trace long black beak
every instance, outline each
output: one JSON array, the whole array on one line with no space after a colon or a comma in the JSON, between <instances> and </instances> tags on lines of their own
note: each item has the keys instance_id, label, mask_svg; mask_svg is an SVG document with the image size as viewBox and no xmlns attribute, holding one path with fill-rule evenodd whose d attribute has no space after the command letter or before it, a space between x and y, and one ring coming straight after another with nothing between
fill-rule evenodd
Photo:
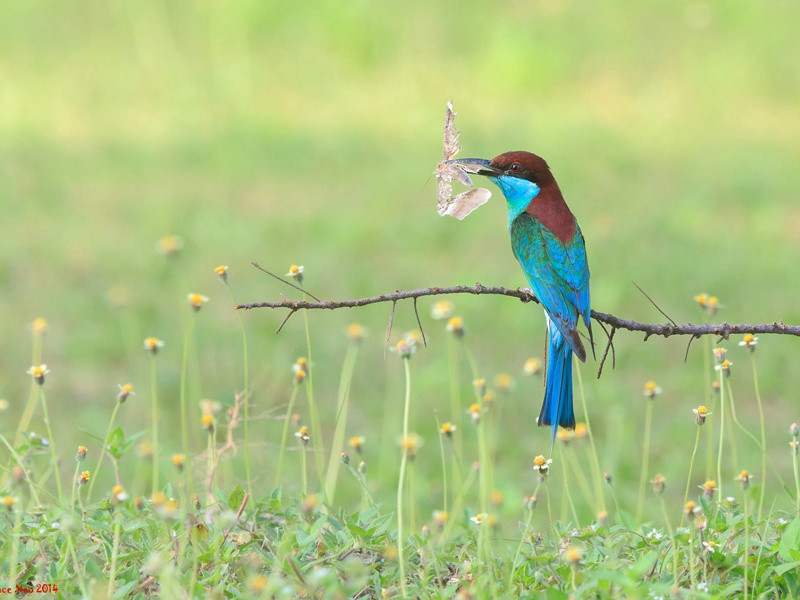
<instances>
[{"instance_id":1,"label":"long black beak","mask_svg":"<svg viewBox=\"0 0 800 600\"><path fill-rule=\"evenodd\" d=\"M482 175L490 177L496 177L502 174L502 171L491 165L490 160L475 158L463 158L444 161L447 164L452 164L461 168L468 173L473 174Z\"/></svg>"}]
</instances>

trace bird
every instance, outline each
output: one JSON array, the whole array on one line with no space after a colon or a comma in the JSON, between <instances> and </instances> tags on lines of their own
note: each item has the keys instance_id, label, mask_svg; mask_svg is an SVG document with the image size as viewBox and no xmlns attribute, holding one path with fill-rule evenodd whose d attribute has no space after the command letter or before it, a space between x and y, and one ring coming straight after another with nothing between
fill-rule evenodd
<instances>
[{"instance_id":1,"label":"bird","mask_svg":"<svg viewBox=\"0 0 800 600\"><path fill-rule=\"evenodd\" d=\"M538 155L525 151L509 151L491 159L465 158L446 161L470 173L484 176L500 188L506 200L508 212L508 226L512 250L532 290L544 309L548 334L545 390L543 404L537 421L539 426L551 426L551 453L559 426L568 429L576 427L573 405L572 355L585 363L587 354L577 328L581 319L588 330L591 348L594 355L594 343L591 327L590 278L584 238L576 219L564 200L562 193L546 161Z\"/></svg>"}]
</instances>

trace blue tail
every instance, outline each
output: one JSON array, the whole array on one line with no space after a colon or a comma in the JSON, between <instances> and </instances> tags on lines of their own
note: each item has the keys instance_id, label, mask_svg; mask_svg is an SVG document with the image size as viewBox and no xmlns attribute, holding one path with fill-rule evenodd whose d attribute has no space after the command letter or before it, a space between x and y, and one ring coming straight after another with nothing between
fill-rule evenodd
<instances>
[{"instance_id":1,"label":"blue tail","mask_svg":"<svg viewBox=\"0 0 800 600\"><path fill-rule=\"evenodd\" d=\"M544 402L538 420L540 426L551 425L551 452L559 426L567 428L575 428L575 420L573 406L572 375L572 360L573 352L555 326L548 320L548 329L549 333L547 366Z\"/></svg>"}]
</instances>

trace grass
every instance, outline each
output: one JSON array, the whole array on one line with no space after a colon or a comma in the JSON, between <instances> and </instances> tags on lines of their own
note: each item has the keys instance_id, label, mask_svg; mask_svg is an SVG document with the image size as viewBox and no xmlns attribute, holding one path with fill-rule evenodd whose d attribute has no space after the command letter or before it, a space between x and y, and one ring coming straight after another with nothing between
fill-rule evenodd
<instances>
[{"instance_id":1,"label":"grass","mask_svg":"<svg viewBox=\"0 0 800 600\"><path fill-rule=\"evenodd\" d=\"M0 329L8 343L0 361L2 412L0 492L14 501L0 536L0 571L36 584L58 583L63 595L125 593L160 590L167 597L214 584L227 596L264 590L399 591L395 518L404 386L403 368L382 350L389 307L294 317L276 337L282 314L233 312L231 303L300 295L267 279L248 265L254 260L278 272L292 263L306 265L306 290L320 297L353 297L402 288L478 281L515 287L524 283L508 250L503 203L492 202L461 223L437 217L430 173L438 158L444 101L455 100L466 154L487 157L515 147L536 150L548 159L587 238L595 308L643 321L662 319L629 282L634 279L674 320L800 321L795 259L800 251L798 105L796 7L728 5L581 6L562 3L494 7L491 16L450 3L408 2L400 19L391 5L324 2L314 12L245 1L214 7L148 1L89 7L28 2L10 7L0 27L0 66L8 83L0 97L0 202L10 222L0 242ZM409 594L452 595L458 584L501 596L505 585L583 594L592 589L670 592L677 558L682 588L705 582L717 594L746 580L752 593L797 593L792 568L798 461L787 445L789 424L799 419L793 397L799 383L794 339L761 339L754 355L723 340L733 367L725 388L725 431L719 397L713 394L713 341L693 344L684 364L685 340L615 335L617 368L595 381L596 364L581 366L580 401L592 435L558 448L546 488L533 476L532 459L547 450L547 434L534 428L542 380L521 376L525 359L543 354L544 322L537 310L501 298L457 299L466 330L463 348L419 303L429 346L413 355L410 427L424 441L408 471L405 562ZM707 530L680 530L687 481L691 501L710 478L739 504L703 506ZM465 411L474 401L474 366L495 396L477 431ZM313 439L304 452L292 436L280 443L291 396ZM290 366L312 348L314 414ZM102 467L69 507L76 446L89 447L79 472ZM367 331L346 386L347 324L357 320ZM702 291L718 295L723 306L713 318L698 311L691 299ZM397 306L393 341L416 323L411 305ZM219 403L213 440L200 426L204 399ZM448 478L448 520L441 529L430 515L443 509L442 454ZM697 430L691 410L703 403L711 412L692 460ZM44 362L51 370L42 389L31 383L24 370ZM109 425L120 383L136 389ZM734 478L744 468L754 475L747 500ZM190 291L210 297L197 315L185 302ZM149 335L165 341L156 358L141 348ZM440 448L437 419L458 426ZM645 401L640 389L652 378L664 394ZM659 473L668 481L660 499L646 485ZM580 558L569 563L558 542L570 539ZM365 436L361 455L341 444L351 436ZM702 553L708 540L724 544L723 558ZM167 235L180 236L179 251L159 252ZM334 473L339 447L349 452L352 463ZM493 382L507 372L517 383L502 393ZM231 267L227 290L213 269L222 263ZM182 446L180 399L185 405L187 451ZM497 524L477 527L469 518L485 513ZM228 448L228 412L239 410ZM111 428L108 456L101 458L102 436ZM642 428L650 409L653 423L647 441ZM169 460L187 453L181 473ZM128 499L112 500L119 480ZM639 481L646 484L638 523ZM533 510L520 502L539 495Z\"/></svg>"}]
</instances>

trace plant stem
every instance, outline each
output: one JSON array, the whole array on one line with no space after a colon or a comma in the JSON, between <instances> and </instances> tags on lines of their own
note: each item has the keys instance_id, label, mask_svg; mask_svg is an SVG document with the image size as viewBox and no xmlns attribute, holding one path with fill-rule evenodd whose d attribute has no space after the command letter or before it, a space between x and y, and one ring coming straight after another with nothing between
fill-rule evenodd
<instances>
[{"instance_id":1,"label":"plant stem","mask_svg":"<svg viewBox=\"0 0 800 600\"><path fill-rule=\"evenodd\" d=\"M54 473L60 506L64 507L64 500L60 472L57 455L55 449L55 443L47 406L45 393L42 385L39 385L39 391L49 442Z\"/></svg>"},{"instance_id":2,"label":"plant stem","mask_svg":"<svg viewBox=\"0 0 800 600\"><path fill-rule=\"evenodd\" d=\"M87 492L87 502L91 502L92 492L100 470L109 440L115 419L121 404L118 400L115 403L105 437L103 438L103 442L99 454L97 464L91 478Z\"/></svg>"},{"instance_id":3,"label":"plant stem","mask_svg":"<svg viewBox=\"0 0 800 600\"><path fill-rule=\"evenodd\" d=\"M152 495L155 495L159 488L159 456L158 433L159 422L158 409L157 386L157 378L156 359L155 354L151 354L150 361L150 385L151 389L152 437Z\"/></svg>"},{"instance_id":4,"label":"plant stem","mask_svg":"<svg viewBox=\"0 0 800 600\"><path fill-rule=\"evenodd\" d=\"M350 343L342 367L337 402L337 407L333 438L325 480L325 500L332 506L338 479L338 475L341 462L340 457L344 446L351 382L359 347L357 343Z\"/></svg>"},{"instance_id":5,"label":"plant stem","mask_svg":"<svg viewBox=\"0 0 800 600\"><path fill-rule=\"evenodd\" d=\"M694 446L691 458L684 498L684 505L688 502L688 498L696 455L699 443L700 432L701 426L697 424L696 429L696 434ZM683 526L685 515L684 513L681 518L681 526Z\"/></svg>"},{"instance_id":6,"label":"plant stem","mask_svg":"<svg viewBox=\"0 0 800 600\"><path fill-rule=\"evenodd\" d=\"M109 579L107 589L107 598L111 599L113 597L116 575L117 563L121 532L121 525L119 513L117 509L115 516L115 521L113 538L110 571Z\"/></svg>"},{"instance_id":7,"label":"plant stem","mask_svg":"<svg viewBox=\"0 0 800 600\"><path fill-rule=\"evenodd\" d=\"M193 489L192 462L189 452L188 416L187 403L187 388L188 358L190 350L193 331L195 324L197 312L193 310L189 322L184 343L180 382L181 433L183 453L186 458L186 478L188 486L188 491L190 498L193 496Z\"/></svg>"},{"instance_id":8,"label":"plant stem","mask_svg":"<svg viewBox=\"0 0 800 600\"><path fill-rule=\"evenodd\" d=\"M666 526L669 532L672 543L673 557L673 585L678 587L678 554L677 543L674 531L673 531L666 506L662 495L659 494L659 499Z\"/></svg>"},{"instance_id":9,"label":"plant stem","mask_svg":"<svg viewBox=\"0 0 800 600\"><path fill-rule=\"evenodd\" d=\"M324 489L320 450L324 445L314 394L313 383L314 368L312 358L312 352L309 323L308 318L308 311L303 311L304 323L307 346L307 358L308 362L307 379L307 392L312 428L314 454L319 488ZM306 295L303 293L303 300L306 301Z\"/></svg>"},{"instance_id":10,"label":"plant stem","mask_svg":"<svg viewBox=\"0 0 800 600\"><path fill-rule=\"evenodd\" d=\"M764 503L766 484L766 461L767 457L766 446L765 421L759 383L754 354L752 351L750 354L753 377L760 422L761 450L761 485L759 493L759 501L758 505L756 523L760 522Z\"/></svg>"},{"instance_id":11,"label":"plant stem","mask_svg":"<svg viewBox=\"0 0 800 600\"><path fill-rule=\"evenodd\" d=\"M792 460L795 483L796 493L796 512L800 514L800 472L798 469L798 446L791 447L792 455ZM793 441L797 441L796 439Z\"/></svg>"},{"instance_id":12,"label":"plant stem","mask_svg":"<svg viewBox=\"0 0 800 600\"><path fill-rule=\"evenodd\" d=\"M720 434L717 461L717 482L718 497L723 499L722 488L722 474L721 470L724 438L725 426L725 395L722 369L720 372Z\"/></svg>"},{"instance_id":13,"label":"plant stem","mask_svg":"<svg viewBox=\"0 0 800 600\"><path fill-rule=\"evenodd\" d=\"M516 550L511 566L506 586L507 590L510 591L514 573L516 569L516 565L520 555L524 543L528 536L532 519L534 507L532 503L526 508L528 512L522 536ZM541 484L541 479L534 488L533 497L535 498Z\"/></svg>"},{"instance_id":14,"label":"plant stem","mask_svg":"<svg viewBox=\"0 0 800 600\"><path fill-rule=\"evenodd\" d=\"M649 453L652 421L653 405L654 403L652 399L648 399L647 401L643 447L643 454L642 467L640 477L636 516L636 522L641 524L641 520L644 503L644 494L647 477L647 473L649 466Z\"/></svg>"},{"instance_id":15,"label":"plant stem","mask_svg":"<svg viewBox=\"0 0 800 600\"><path fill-rule=\"evenodd\" d=\"M589 438L595 473L595 482L598 499L602 510L606 510L605 500L602 489L602 485L603 477L599 465L598 455L596 450L593 431L591 425L585 397L584 389L580 367L576 367L574 371L577 377L579 388L582 409L583 411L587 429L587 434Z\"/></svg>"},{"instance_id":16,"label":"plant stem","mask_svg":"<svg viewBox=\"0 0 800 600\"><path fill-rule=\"evenodd\" d=\"M443 500L443 512L447 513L448 500L447 487L447 477L446 458L444 446L444 435L441 430L440 422L437 415L436 420L440 451L442 467Z\"/></svg>"},{"instance_id":17,"label":"plant stem","mask_svg":"<svg viewBox=\"0 0 800 600\"><path fill-rule=\"evenodd\" d=\"M743 496L744 512L745 543L744 554L744 581L743 585L744 589L744 600L747 600L748 596L748 592L749 548L749 506L748 491L745 487Z\"/></svg>"},{"instance_id":18,"label":"plant stem","mask_svg":"<svg viewBox=\"0 0 800 600\"><path fill-rule=\"evenodd\" d=\"M288 433L289 423L291 418L292 412L298 391L299 384L295 381L288 404L283 427L277 467L274 486L277 487L280 481Z\"/></svg>"},{"instance_id":19,"label":"plant stem","mask_svg":"<svg viewBox=\"0 0 800 600\"><path fill-rule=\"evenodd\" d=\"M398 539L398 556L400 576L400 582L403 598L407 597L404 555L403 522L403 499L404 483L407 459L407 453L405 448L401 449L402 454L398 479L397 502ZM409 358L403 358L405 373L405 394L403 424L403 435L402 439L404 443L408 436L408 425L410 406L410 373Z\"/></svg>"}]
</instances>

